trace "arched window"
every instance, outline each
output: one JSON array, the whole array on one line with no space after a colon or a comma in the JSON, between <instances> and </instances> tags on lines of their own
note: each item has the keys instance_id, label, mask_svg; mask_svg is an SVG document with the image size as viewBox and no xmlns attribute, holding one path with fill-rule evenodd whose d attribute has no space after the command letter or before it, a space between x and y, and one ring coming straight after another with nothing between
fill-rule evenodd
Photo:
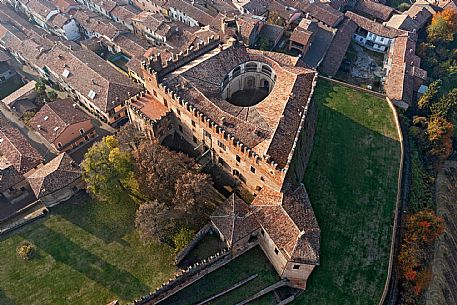
<instances>
[{"instance_id":1,"label":"arched window","mask_svg":"<svg viewBox=\"0 0 457 305\"><path fill-rule=\"evenodd\" d=\"M239 66L235 68L232 73L232 77L235 77L241 74L241 67Z\"/></svg>"},{"instance_id":2,"label":"arched window","mask_svg":"<svg viewBox=\"0 0 457 305\"><path fill-rule=\"evenodd\" d=\"M270 67L266 65L262 65L262 72L266 74L271 75L272 71Z\"/></svg>"},{"instance_id":3,"label":"arched window","mask_svg":"<svg viewBox=\"0 0 457 305\"><path fill-rule=\"evenodd\" d=\"M257 63L253 62L250 62L246 64L245 67L246 72L256 72L257 70Z\"/></svg>"}]
</instances>

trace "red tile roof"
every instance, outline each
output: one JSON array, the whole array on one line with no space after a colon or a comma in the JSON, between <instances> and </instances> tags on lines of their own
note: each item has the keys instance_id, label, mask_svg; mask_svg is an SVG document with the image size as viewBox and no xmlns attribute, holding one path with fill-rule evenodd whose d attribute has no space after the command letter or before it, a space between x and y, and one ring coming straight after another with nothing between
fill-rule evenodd
<instances>
[{"instance_id":1,"label":"red tile roof","mask_svg":"<svg viewBox=\"0 0 457 305\"><path fill-rule=\"evenodd\" d=\"M62 153L38 169L27 178L28 181L36 197L41 198L65 187L74 182L81 177L82 171L72 158L67 153Z\"/></svg>"},{"instance_id":2,"label":"red tile roof","mask_svg":"<svg viewBox=\"0 0 457 305\"><path fill-rule=\"evenodd\" d=\"M395 11L395 9L375 1L369 0L360 0L355 7L356 11L376 18L383 21L387 21L392 15Z\"/></svg>"},{"instance_id":3,"label":"red tile roof","mask_svg":"<svg viewBox=\"0 0 457 305\"><path fill-rule=\"evenodd\" d=\"M65 130L68 126L85 121L91 120L91 117L84 112L78 109L73 106L73 101L69 99L59 100L50 103L46 103L35 115L28 123L50 143L54 142Z\"/></svg>"}]
</instances>

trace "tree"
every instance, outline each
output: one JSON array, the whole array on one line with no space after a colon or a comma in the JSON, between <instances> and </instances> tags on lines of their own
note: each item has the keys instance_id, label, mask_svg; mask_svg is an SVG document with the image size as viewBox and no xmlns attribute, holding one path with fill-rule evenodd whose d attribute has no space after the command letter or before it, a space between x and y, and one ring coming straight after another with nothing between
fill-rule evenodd
<instances>
[{"instance_id":1,"label":"tree","mask_svg":"<svg viewBox=\"0 0 457 305\"><path fill-rule=\"evenodd\" d=\"M53 90L51 90L46 93L47 100L52 102L53 101L57 100L58 96L56 92Z\"/></svg>"},{"instance_id":2,"label":"tree","mask_svg":"<svg viewBox=\"0 0 457 305\"><path fill-rule=\"evenodd\" d=\"M29 260L34 257L36 250L36 248L31 242L27 241L23 241L16 249L18 256L25 260Z\"/></svg>"},{"instance_id":3,"label":"tree","mask_svg":"<svg viewBox=\"0 0 457 305\"><path fill-rule=\"evenodd\" d=\"M409 3L403 2L402 3L397 6L399 7L397 7L399 11L403 12L409 9L411 5Z\"/></svg>"},{"instance_id":4,"label":"tree","mask_svg":"<svg viewBox=\"0 0 457 305\"><path fill-rule=\"evenodd\" d=\"M406 222L406 228L409 240L416 243L420 245L427 245L431 244L434 240L444 232L444 219L441 217L436 215L433 210L423 210L408 216Z\"/></svg>"},{"instance_id":5,"label":"tree","mask_svg":"<svg viewBox=\"0 0 457 305\"><path fill-rule=\"evenodd\" d=\"M35 91L39 94L44 94L46 89L46 87L44 81L42 79L38 80L35 84L35 88L34 86Z\"/></svg>"},{"instance_id":6,"label":"tree","mask_svg":"<svg viewBox=\"0 0 457 305\"><path fill-rule=\"evenodd\" d=\"M173 214L173 209L168 206L167 204L161 203L156 200L149 203L140 205L136 213L135 221L135 225L139 232L143 242L154 241L160 241L160 242L168 240L177 230L177 224L171 217Z\"/></svg>"},{"instance_id":7,"label":"tree","mask_svg":"<svg viewBox=\"0 0 457 305\"><path fill-rule=\"evenodd\" d=\"M430 41L441 42L448 42L454 40L454 35L457 31L457 15L452 9L446 9L441 12L436 13L433 17L431 23L427 29L428 37Z\"/></svg>"},{"instance_id":8,"label":"tree","mask_svg":"<svg viewBox=\"0 0 457 305\"><path fill-rule=\"evenodd\" d=\"M454 120L457 112L457 88L453 88L452 91L443 96L435 103L430 107L431 109L432 114L438 116L445 118L448 120Z\"/></svg>"},{"instance_id":9,"label":"tree","mask_svg":"<svg viewBox=\"0 0 457 305\"><path fill-rule=\"evenodd\" d=\"M211 178L206 173L195 173L189 171L177 179L175 186L175 195L173 198L173 205L184 214L190 216L185 218L187 224L190 225L201 222L205 222L209 216L206 211L211 210L212 200L209 196L212 185Z\"/></svg>"},{"instance_id":10,"label":"tree","mask_svg":"<svg viewBox=\"0 0 457 305\"><path fill-rule=\"evenodd\" d=\"M429 120L427 130L427 134L430 144L430 150L429 152L431 156L436 157L441 160L447 159L452 153L453 147L452 148L453 125L444 118L439 116L434 116Z\"/></svg>"},{"instance_id":11,"label":"tree","mask_svg":"<svg viewBox=\"0 0 457 305\"><path fill-rule=\"evenodd\" d=\"M139 184L145 195L152 199L155 199L165 203L171 203L175 193L175 185L177 180L191 169L194 164L193 159L181 153L173 152L155 141L145 141L137 149L133 151L133 157L135 161L135 174L138 180Z\"/></svg>"},{"instance_id":12,"label":"tree","mask_svg":"<svg viewBox=\"0 0 457 305\"><path fill-rule=\"evenodd\" d=\"M182 227L179 231L178 233L173 236L173 241L176 253L178 253L184 249L189 243L193 238L196 232L186 227Z\"/></svg>"},{"instance_id":13,"label":"tree","mask_svg":"<svg viewBox=\"0 0 457 305\"><path fill-rule=\"evenodd\" d=\"M142 142L147 141L147 137L142 133L138 131L132 123L127 123L120 128L116 135L118 139L120 148L124 150L133 150L137 149Z\"/></svg>"},{"instance_id":14,"label":"tree","mask_svg":"<svg viewBox=\"0 0 457 305\"><path fill-rule=\"evenodd\" d=\"M135 179L133 175L133 166L131 156L129 152L120 151L118 140L113 136L106 136L100 142L93 145L85 155L81 166L83 170L83 177L86 183L86 188L94 197L103 202L116 203L126 198L129 193L134 191L135 185Z\"/></svg>"},{"instance_id":15,"label":"tree","mask_svg":"<svg viewBox=\"0 0 457 305\"><path fill-rule=\"evenodd\" d=\"M430 109L431 105L435 102L437 98L442 84L441 80L436 80L429 85L426 91L421 97L418 102L418 108L422 110L426 113L430 113Z\"/></svg>"}]
</instances>

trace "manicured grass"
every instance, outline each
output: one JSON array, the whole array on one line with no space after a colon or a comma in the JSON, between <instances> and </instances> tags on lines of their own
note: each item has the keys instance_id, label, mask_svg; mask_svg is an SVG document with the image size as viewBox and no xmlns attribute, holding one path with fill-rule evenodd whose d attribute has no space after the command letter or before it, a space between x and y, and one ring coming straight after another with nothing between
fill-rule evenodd
<instances>
[{"instance_id":1,"label":"manicured grass","mask_svg":"<svg viewBox=\"0 0 457 305\"><path fill-rule=\"evenodd\" d=\"M365 305L378 304L386 281L392 226L397 190L397 180L400 158L400 149L393 116L387 103L381 99L319 79L314 98L318 105L319 113L313 151L304 179L321 231L321 265L315 269L308 283L308 288L293 304L348 305Z\"/></svg>"},{"instance_id":2,"label":"manicured grass","mask_svg":"<svg viewBox=\"0 0 457 305\"><path fill-rule=\"evenodd\" d=\"M220 240L215 233L211 234L207 233L199 242L180 263L180 267L185 268L196 263L201 261L219 252L226 247L225 243Z\"/></svg>"},{"instance_id":3,"label":"manicured grass","mask_svg":"<svg viewBox=\"0 0 457 305\"><path fill-rule=\"evenodd\" d=\"M19 75L15 75L3 83L0 84L0 99L2 99L18 89L23 86L23 84Z\"/></svg>"},{"instance_id":4,"label":"manicured grass","mask_svg":"<svg viewBox=\"0 0 457 305\"><path fill-rule=\"evenodd\" d=\"M187 305L194 304L205 300L210 297L227 289L239 282L255 274L259 274L257 278L234 290L210 303L213 304L235 304L249 297L262 289L279 281L279 277L259 247L255 247L226 265L210 273L201 279L160 303L160 305L172 304Z\"/></svg>"},{"instance_id":5,"label":"manicured grass","mask_svg":"<svg viewBox=\"0 0 457 305\"><path fill-rule=\"evenodd\" d=\"M134 230L133 221L136 206L129 202L118 205L107 205L88 202L81 204L67 204L56 207L48 217L0 239L0 304L5 305L47 305L69 304L76 305L97 305L106 304L114 299L118 299L124 304L153 290L162 283L170 278L176 269L173 265L173 249L164 245L153 244L145 246L140 242L137 234ZM23 261L16 255L16 247L22 240L28 240L37 246L37 257L30 261Z\"/></svg>"}]
</instances>

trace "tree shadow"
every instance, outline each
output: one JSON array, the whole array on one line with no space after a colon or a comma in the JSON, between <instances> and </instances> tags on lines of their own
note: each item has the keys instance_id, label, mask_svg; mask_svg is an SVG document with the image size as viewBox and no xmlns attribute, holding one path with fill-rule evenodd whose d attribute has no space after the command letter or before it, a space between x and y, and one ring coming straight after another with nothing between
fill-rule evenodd
<instances>
[{"instance_id":1,"label":"tree shadow","mask_svg":"<svg viewBox=\"0 0 457 305\"><path fill-rule=\"evenodd\" d=\"M353 91L342 93L331 84L321 83L314 97L319 109L317 126L312 154L306 170L304 181L321 231L321 265L314 270L308 284L307 291L298 299L305 304L335 304L345 298L345 304L362 304L364 300L371 299L374 295L381 294L386 278L394 212L396 203L397 181L400 159L400 142L392 137L394 123L390 107L385 104L382 110L376 110L377 103L386 103L383 99L376 100ZM345 266L343 272L334 270L337 265Z\"/></svg>"},{"instance_id":2,"label":"tree shadow","mask_svg":"<svg viewBox=\"0 0 457 305\"><path fill-rule=\"evenodd\" d=\"M54 231L44 226L40 226L40 236L46 238L41 238L33 239L33 243L38 247L52 256L55 260L68 266L104 287L121 298L127 300L131 300L143 293L147 292L150 288L145 285L137 278L128 272L120 269L88 251L73 242L60 233Z\"/></svg>"},{"instance_id":3,"label":"tree shadow","mask_svg":"<svg viewBox=\"0 0 457 305\"><path fill-rule=\"evenodd\" d=\"M107 204L98 202L83 191L76 195L52 210L53 213L62 217L73 224L108 243L115 241L123 245L126 243L123 237L130 232L134 230L134 222L137 205L126 198L126 202L122 202L118 204Z\"/></svg>"},{"instance_id":4,"label":"tree shadow","mask_svg":"<svg viewBox=\"0 0 457 305\"><path fill-rule=\"evenodd\" d=\"M5 305L15 305L15 304L12 299L9 298L3 290L3 289L0 288L0 304Z\"/></svg>"}]
</instances>

